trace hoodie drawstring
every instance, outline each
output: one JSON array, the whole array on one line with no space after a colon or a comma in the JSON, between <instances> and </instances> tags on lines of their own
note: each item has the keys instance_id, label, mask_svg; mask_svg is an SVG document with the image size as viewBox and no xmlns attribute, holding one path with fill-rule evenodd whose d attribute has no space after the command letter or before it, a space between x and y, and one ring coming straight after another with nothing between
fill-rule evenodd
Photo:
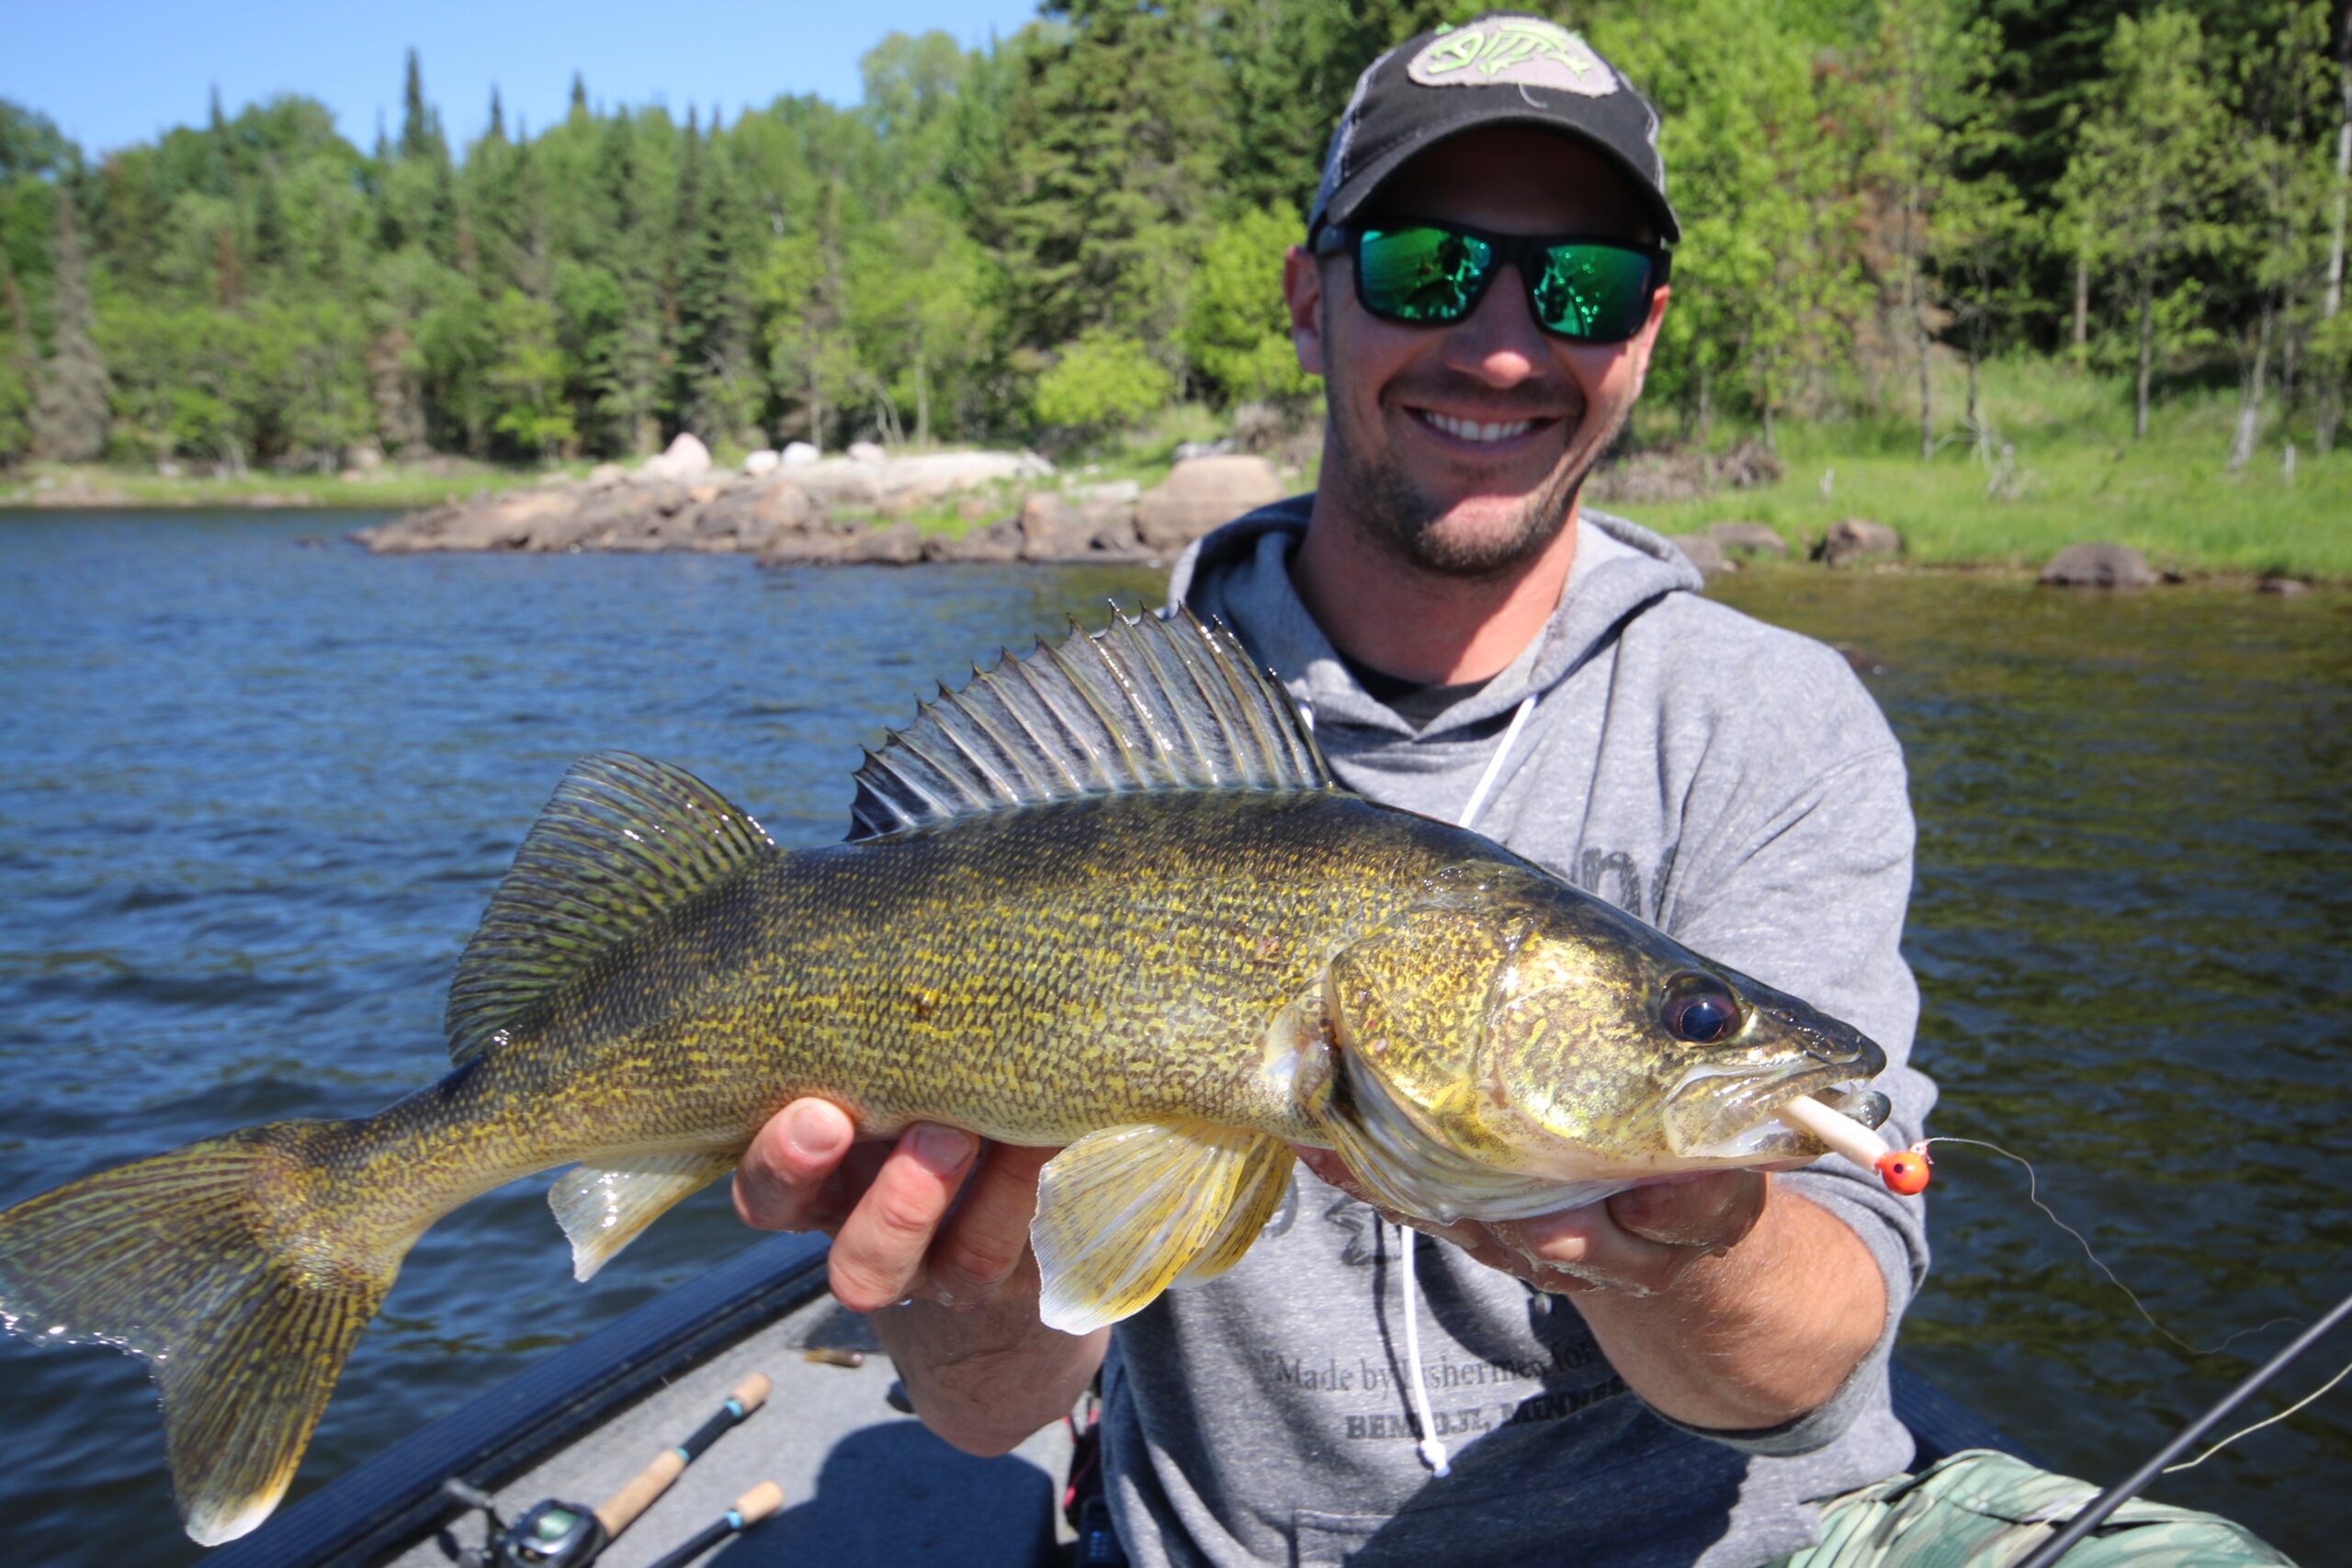
<instances>
[{"instance_id":1,"label":"hoodie drawstring","mask_svg":"<svg viewBox=\"0 0 2352 1568\"><path fill-rule=\"evenodd\" d=\"M1398 1235L1401 1253L1401 1291L1409 1395L1412 1411L1421 1434L1416 1448L1420 1460L1440 1479L1450 1474L1447 1449L1438 1436L1429 1402L1419 1350L1416 1261L1418 1235L1411 1228L1399 1224ZM1536 705L1538 694L1531 692L1520 704L1457 821L1465 830L1473 827L1502 774L1505 763Z\"/></svg>"}]
</instances>

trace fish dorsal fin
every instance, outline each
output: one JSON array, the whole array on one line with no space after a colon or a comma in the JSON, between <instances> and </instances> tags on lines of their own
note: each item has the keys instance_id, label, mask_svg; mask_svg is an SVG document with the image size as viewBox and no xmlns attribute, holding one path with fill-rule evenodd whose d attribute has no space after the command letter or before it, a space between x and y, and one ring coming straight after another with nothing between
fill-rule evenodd
<instances>
[{"instance_id":1,"label":"fish dorsal fin","mask_svg":"<svg viewBox=\"0 0 2352 1568\"><path fill-rule=\"evenodd\" d=\"M583 757L572 765L524 842L458 964L445 1018L451 1055L460 1064L479 1053L515 1017L672 904L774 848L753 818L683 770L620 751Z\"/></svg>"},{"instance_id":2,"label":"fish dorsal fin","mask_svg":"<svg viewBox=\"0 0 2352 1568\"><path fill-rule=\"evenodd\" d=\"M863 840L986 812L1085 795L1181 788L1322 789L1332 777L1289 695L1255 666L1229 629L1180 611L1171 616L1115 615L1106 631L1091 635L1076 625L1058 646L1040 640L1026 657L1003 656L956 693L945 688L865 759L857 774L850 840Z\"/></svg>"}]
</instances>

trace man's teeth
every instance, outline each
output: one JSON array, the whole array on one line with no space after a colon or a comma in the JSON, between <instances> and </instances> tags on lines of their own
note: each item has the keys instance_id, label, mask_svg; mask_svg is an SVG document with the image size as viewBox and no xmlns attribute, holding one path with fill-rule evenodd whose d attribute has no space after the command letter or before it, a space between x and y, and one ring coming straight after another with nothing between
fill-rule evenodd
<instances>
[{"instance_id":1,"label":"man's teeth","mask_svg":"<svg viewBox=\"0 0 2352 1568\"><path fill-rule=\"evenodd\" d=\"M1497 442L1521 434L1532 427L1534 420L1524 420L1508 423L1483 423L1463 420L1432 412L1424 412L1421 416L1434 427L1446 434L1460 439L1484 443Z\"/></svg>"}]
</instances>

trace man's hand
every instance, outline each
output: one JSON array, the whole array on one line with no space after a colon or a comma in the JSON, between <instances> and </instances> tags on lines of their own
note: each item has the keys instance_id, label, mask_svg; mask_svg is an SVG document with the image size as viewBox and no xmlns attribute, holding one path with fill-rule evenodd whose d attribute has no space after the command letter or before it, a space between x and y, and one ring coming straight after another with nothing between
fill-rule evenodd
<instances>
[{"instance_id":1,"label":"man's hand","mask_svg":"<svg viewBox=\"0 0 2352 1568\"><path fill-rule=\"evenodd\" d=\"M1027 1226L1035 1206L1037 1173L1054 1151L988 1145L957 1129L923 1122L909 1128L894 1144L857 1140L854 1123L841 1108L818 1098L790 1103L761 1130L739 1163L732 1191L738 1214L751 1226L785 1231L821 1230L834 1238L829 1267L833 1293L850 1310L871 1313L913 1297L969 1309L989 1299L1012 1277L1027 1250Z\"/></svg>"},{"instance_id":2,"label":"man's hand","mask_svg":"<svg viewBox=\"0 0 2352 1568\"><path fill-rule=\"evenodd\" d=\"M1885 1284L1861 1239L1837 1216L1775 1185L1764 1170L1736 1170L1644 1185L1581 1208L1518 1221L1464 1221L1442 1226L1382 1211L1542 1290L1571 1297L1617 1372L1653 1407L1689 1425L1727 1431L1775 1427L1826 1403L1870 1349L1884 1327ZM1301 1148L1302 1162L1329 1184L1371 1201L1335 1154Z\"/></svg>"},{"instance_id":3,"label":"man's hand","mask_svg":"<svg viewBox=\"0 0 2352 1568\"><path fill-rule=\"evenodd\" d=\"M1368 1202L1387 1218L1447 1241L1476 1260L1548 1292L1568 1294L1608 1289L1641 1297L1666 1293L1690 1266L1704 1258L1724 1256L1748 1235L1763 1213L1770 1188L1763 1172L1747 1169L1710 1173L1635 1187L1594 1204L1518 1221L1461 1221L1448 1226L1396 1213L1374 1201L1334 1153L1301 1147L1300 1159L1322 1180Z\"/></svg>"},{"instance_id":4,"label":"man's hand","mask_svg":"<svg viewBox=\"0 0 2352 1568\"><path fill-rule=\"evenodd\" d=\"M1038 1274L1026 1239L1041 1168L1055 1151L985 1143L962 1131L929 1123L911 1126L893 1144L858 1139L853 1119L830 1101L806 1098L786 1107L759 1132L739 1164L732 1190L739 1216L760 1229L821 1230L833 1237L829 1268L833 1293L847 1308L868 1314L926 1427L958 1449L986 1457L1006 1452L1036 1430L1068 1414L1102 1359L1109 1331L1073 1337L1046 1328L1038 1318Z\"/></svg>"}]
</instances>

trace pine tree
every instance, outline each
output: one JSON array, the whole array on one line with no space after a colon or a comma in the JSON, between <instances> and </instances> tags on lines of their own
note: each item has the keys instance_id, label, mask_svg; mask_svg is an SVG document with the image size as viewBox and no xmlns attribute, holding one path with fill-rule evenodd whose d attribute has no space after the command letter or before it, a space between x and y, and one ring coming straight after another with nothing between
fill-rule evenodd
<instances>
[{"instance_id":1,"label":"pine tree","mask_svg":"<svg viewBox=\"0 0 2352 1568\"><path fill-rule=\"evenodd\" d=\"M29 310L4 252L0 254L0 312L6 316L7 336L0 344L0 470L13 468L26 454L30 445L31 431L29 420L38 360L32 335Z\"/></svg>"},{"instance_id":2,"label":"pine tree","mask_svg":"<svg viewBox=\"0 0 2352 1568\"><path fill-rule=\"evenodd\" d=\"M31 423L35 451L49 459L72 462L95 461L105 450L111 420L107 371L95 340L96 320L70 191L61 184L56 192L55 320L51 355L40 374Z\"/></svg>"},{"instance_id":3,"label":"pine tree","mask_svg":"<svg viewBox=\"0 0 2352 1568\"><path fill-rule=\"evenodd\" d=\"M737 438L752 419L758 396L750 373L749 308L742 275L736 261L741 229L740 210L729 162L715 134L697 152L695 122L690 116L681 181L681 227L674 352L674 404L681 428L695 431L714 444Z\"/></svg>"},{"instance_id":4,"label":"pine tree","mask_svg":"<svg viewBox=\"0 0 2352 1568\"><path fill-rule=\"evenodd\" d=\"M1021 284L1013 302L1013 331L1023 344L1048 351L1094 326L1139 336L1156 351L1173 343L1182 326L1184 278L1207 221L1224 139L1223 94L1198 5L1182 1L1147 9L1107 0L1069 0L1055 9L1069 23L1063 41L1033 45L1023 55L1024 74L1010 107L1006 136L1011 197L996 210L974 214L982 236Z\"/></svg>"}]
</instances>

